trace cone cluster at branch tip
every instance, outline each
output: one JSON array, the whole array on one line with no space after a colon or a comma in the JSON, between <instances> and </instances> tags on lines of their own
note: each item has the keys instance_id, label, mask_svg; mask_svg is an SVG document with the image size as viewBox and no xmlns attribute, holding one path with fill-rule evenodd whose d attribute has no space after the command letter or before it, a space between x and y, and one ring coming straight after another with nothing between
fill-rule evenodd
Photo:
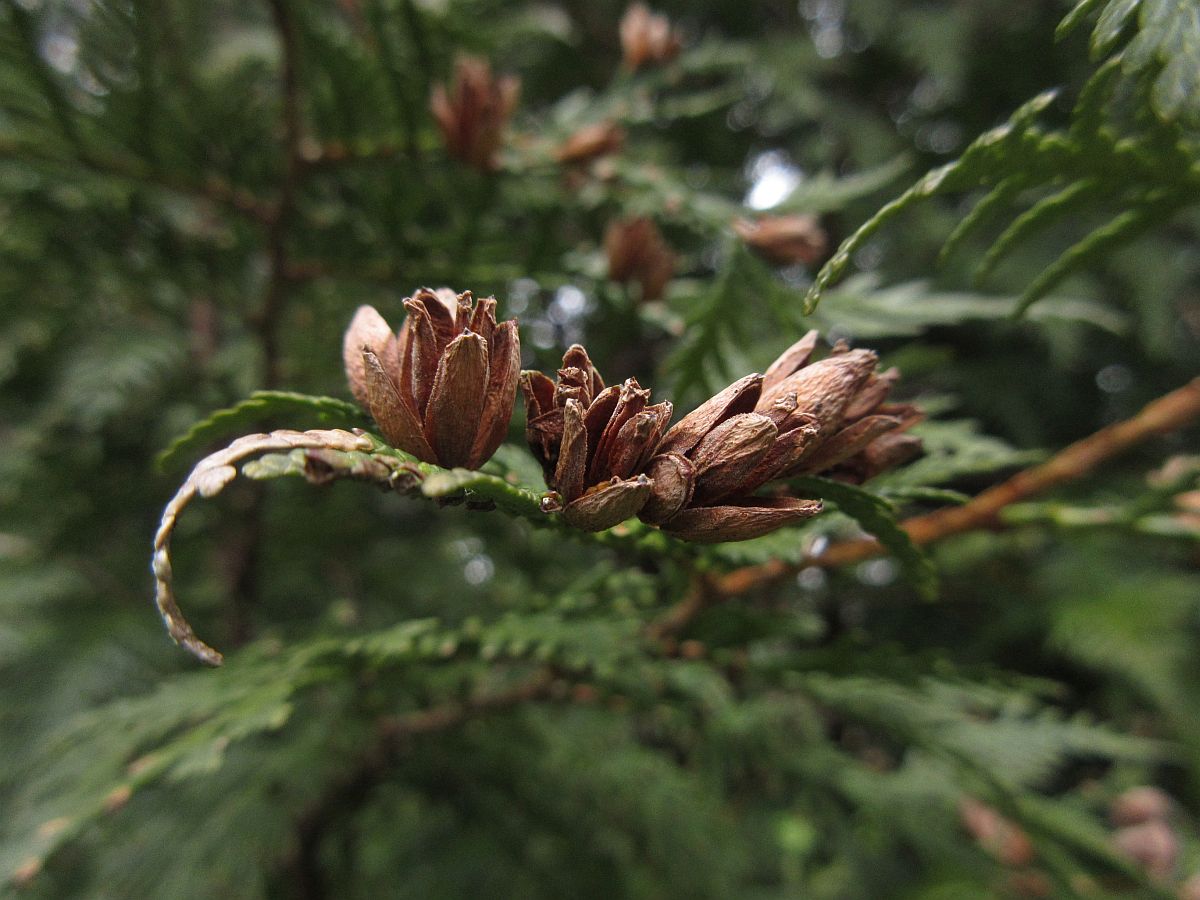
<instances>
[{"instance_id":1,"label":"cone cluster at branch tip","mask_svg":"<svg viewBox=\"0 0 1200 900\"><path fill-rule=\"evenodd\" d=\"M506 435L513 408L520 367L520 347L516 319L497 324L494 298L475 300L469 292L421 289L403 302L408 314L397 335L373 306L359 307L343 339L343 359L351 390L359 404L370 410L386 441L424 461L447 467L478 468L494 454Z\"/></svg>"},{"instance_id":2,"label":"cone cluster at branch tip","mask_svg":"<svg viewBox=\"0 0 1200 900\"><path fill-rule=\"evenodd\" d=\"M837 345L827 359L810 363L818 335L812 331L778 358L766 374L743 377L668 429L670 404L648 405L649 395L632 378L620 387L606 388L582 346L569 348L555 382L540 372L522 372L521 385L527 409L527 441L542 465L548 484L561 494L568 523L590 530L602 530L634 514L681 539L699 542L737 541L756 537L820 512L821 502L785 496L755 496L767 482L818 472L858 483L919 453L920 440L903 432L921 418L916 408L884 402L897 377L895 370L876 375L876 354Z\"/></svg>"},{"instance_id":3,"label":"cone cluster at branch tip","mask_svg":"<svg viewBox=\"0 0 1200 900\"><path fill-rule=\"evenodd\" d=\"M508 121L514 111L520 92L520 80L514 76L495 76L488 61L463 55L456 61L454 79L449 89L439 84L432 89L430 107L441 133L449 155L481 171L494 171L499 165L498 156Z\"/></svg>"},{"instance_id":4,"label":"cone cluster at branch tip","mask_svg":"<svg viewBox=\"0 0 1200 900\"><path fill-rule=\"evenodd\" d=\"M608 387L581 345L569 347L554 381L539 371L519 371L520 351L516 320L496 324L494 298L475 301L469 293L423 289L403 302L409 314L397 335L373 307L361 306L346 333L343 350L348 381L357 401L371 412L387 442L425 461L448 467L478 468L491 457L506 435L518 383L526 404L526 439L553 493L544 506L549 511L560 509L569 526L599 532L635 516L681 539L698 542L745 541L820 512L819 501L759 491L771 483L814 473L857 484L918 454L922 444L906 430L922 418L916 407L886 402L898 372L876 373L877 354L837 344L825 359L811 361L819 338L814 330L786 350L764 373L741 378L671 426L672 404L650 404L651 393L633 379Z\"/></svg>"}]
</instances>

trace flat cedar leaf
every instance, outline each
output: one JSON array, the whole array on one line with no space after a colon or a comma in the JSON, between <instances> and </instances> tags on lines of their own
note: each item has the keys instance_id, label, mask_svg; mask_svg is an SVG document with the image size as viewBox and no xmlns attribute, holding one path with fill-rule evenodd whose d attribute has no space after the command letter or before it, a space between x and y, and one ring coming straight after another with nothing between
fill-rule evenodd
<instances>
[{"instance_id":1,"label":"flat cedar leaf","mask_svg":"<svg viewBox=\"0 0 1200 900\"><path fill-rule=\"evenodd\" d=\"M1151 96L1154 109L1167 121L1185 120L1200 121L1200 57L1200 10L1192 10L1192 15L1189 38L1184 45L1184 52L1170 58L1155 81Z\"/></svg>"},{"instance_id":2,"label":"flat cedar leaf","mask_svg":"<svg viewBox=\"0 0 1200 900\"><path fill-rule=\"evenodd\" d=\"M1002 182L1012 168L1038 153L1040 147L1037 142L1030 142L1029 137L1039 116L1057 98L1057 92L1052 90L1037 95L1017 109L1007 122L984 133L971 143L958 159L928 172L899 196L885 205L845 240L818 273L804 300L804 312L809 315L816 309L824 292L842 277L852 262L853 256L866 242L894 219L923 200L981 186L991 187Z\"/></svg>"},{"instance_id":3,"label":"flat cedar leaf","mask_svg":"<svg viewBox=\"0 0 1200 900\"><path fill-rule=\"evenodd\" d=\"M893 490L900 487L910 487L943 485L964 477L976 476L1033 464L1046 458L1044 452L1035 450L1020 450L993 436L982 433L978 424L970 420L931 420L917 424L911 432L920 437L924 445L924 455L910 464L880 475L872 483L873 488L880 492Z\"/></svg>"},{"instance_id":4,"label":"flat cedar leaf","mask_svg":"<svg viewBox=\"0 0 1200 900\"><path fill-rule=\"evenodd\" d=\"M890 501L932 503L950 505L962 505L971 499L969 495L954 490L923 486L898 486L890 488L884 488L879 494Z\"/></svg>"},{"instance_id":5,"label":"flat cedar leaf","mask_svg":"<svg viewBox=\"0 0 1200 900\"><path fill-rule=\"evenodd\" d=\"M256 391L248 398L231 407L218 410L194 425L159 454L156 460L159 469L165 471L175 467L221 438L253 428L267 419L304 417L306 421L300 424L306 427L350 427L361 426L369 421L369 417L354 404L335 398L282 391Z\"/></svg>"},{"instance_id":6,"label":"flat cedar leaf","mask_svg":"<svg viewBox=\"0 0 1200 900\"><path fill-rule=\"evenodd\" d=\"M1197 93L1200 68L1200 6L1189 0L1111 0L1100 15L1091 38L1091 51L1094 59L1101 59L1116 51L1132 20L1137 19L1136 33L1119 57L1126 74L1135 74L1157 63L1162 69L1154 76L1149 104L1165 122L1187 121L1193 123L1200 121L1200 100Z\"/></svg>"},{"instance_id":7,"label":"flat cedar leaf","mask_svg":"<svg viewBox=\"0 0 1200 900\"><path fill-rule=\"evenodd\" d=\"M1091 262L1107 255L1114 249L1127 243L1163 220L1169 212L1185 201L1174 198L1162 198L1152 201L1143 199L1142 204L1119 214L1103 226L1097 228L1062 254L1027 286L1020 299L1014 315L1020 316L1035 302L1044 297L1069 275Z\"/></svg>"},{"instance_id":8,"label":"flat cedar leaf","mask_svg":"<svg viewBox=\"0 0 1200 900\"><path fill-rule=\"evenodd\" d=\"M992 244L976 268L974 276L976 283L982 283L1013 248L1049 223L1078 213L1083 208L1090 204L1099 187L1094 179L1083 179L1072 183L1067 187L1040 200L1015 218Z\"/></svg>"},{"instance_id":9,"label":"flat cedar leaf","mask_svg":"<svg viewBox=\"0 0 1200 900\"><path fill-rule=\"evenodd\" d=\"M915 336L941 325L953 325L967 321L999 321L1011 318L1020 303L1017 297L966 292L937 291L929 282L918 280L883 286L874 272L851 276L842 284L827 292L828 306L817 310L805 322L810 326L826 332L836 328L840 334L854 341L887 337ZM1120 312L1097 303L1077 298L1057 295L1045 299L1030 312L1033 321L1059 321L1086 324L1116 334L1125 333L1129 322Z\"/></svg>"},{"instance_id":10,"label":"flat cedar leaf","mask_svg":"<svg viewBox=\"0 0 1200 900\"><path fill-rule=\"evenodd\" d=\"M935 600L938 593L938 577L936 569L927 555L914 544L897 522L893 505L884 498L858 487L814 476L791 480L791 485L802 495L812 496L833 502L840 511L851 517L867 532L873 535L897 560L906 579L924 600Z\"/></svg>"},{"instance_id":11,"label":"flat cedar leaf","mask_svg":"<svg viewBox=\"0 0 1200 900\"><path fill-rule=\"evenodd\" d=\"M1090 44L1093 58L1098 59L1108 54L1118 42L1132 14L1137 8L1141 0L1112 0L1103 10L1092 33Z\"/></svg>"},{"instance_id":12,"label":"flat cedar leaf","mask_svg":"<svg viewBox=\"0 0 1200 900\"><path fill-rule=\"evenodd\" d=\"M830 172L822 172L802 181L772 213L785 213L790 212L815 214L841 209L852 202L874 194L891 184L907 171L912 161L910 157L902 155L880 165L842 178Z\"/></svg>"},{"instance_id":13,"label":"flat cedar leaf","mask_svg":"<svg viewBox=\"0 0 1200 900\"><path fill-rule=\"evenodd\" d=\"M477 471L456 468L448 470L438 470L427 476L422 483L422 494L432 498L444 498L463 493L470 499L480 499L493 502L500 510L538 522L544 521L546 517L540 506L540 494L526 488L511 484L502 478Z\"/></svg>"},{"instance_id":14,"label":"flat cedar leaf","mask_svg":"<svg viewBox=\"0 0 1200 900\"><path fill-rule=\"evenodd\" d=\"M1106 0L1080 0L1061 21L1055 30L1055 40L1062 40L1074 30L1087 17L1103 4Z\"/></svg>"}]
</instances>

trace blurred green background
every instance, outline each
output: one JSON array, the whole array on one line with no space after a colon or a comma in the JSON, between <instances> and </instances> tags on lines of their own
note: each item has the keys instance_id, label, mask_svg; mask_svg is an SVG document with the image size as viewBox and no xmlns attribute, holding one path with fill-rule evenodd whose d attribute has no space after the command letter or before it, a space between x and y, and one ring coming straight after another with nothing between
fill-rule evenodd
<instances>
[{"instance_id":1,"label":"blurred green background","mask_svg":"<svg viewBox=\"0 0 1200 900\"><path fill-rule=\"evenodd\" d=\"M241 481L182 520L176 560L179 594L200 632L230 654L222 671L202 671L167 639L151 607L150 542L162 506L196 459L238 434L213 432L162 462L157 455L198 420L263 388L346 398L340 336L359 303L400 322L403 298L423 284L491 294L521 322L526 366L552 372L566 345L583 340L610 384L633 374L684 411L736 376L761 368L809 327L877 350L904 373L900 395L928 407L927 458L878 488L907 513L976 492L1195 377L1200 359L1197 112L1200 9L1192 0L1088 2L1080 26L1056 40L1067 5L1033 0L659 2L684 46L676 59L632 72L622 66L621 3L470 0L130 0L3 0L0 20L0 895L40 897L1198 897L1200 786L1200 603L1197 429L1160 436L1058 493L1013 510L1006 528L963 536L935 548L940 599L922 603L892 559L798 577L700 617L684 636L703 652L661 655L639 638L640 628L680 597L688 572L798 556L812 541L853 532L844 516L684 559L577 541L514 519L343 484ZM1004 145L865 242L811 317L801 305L819 262L773 268L740 245L731 221L765 212L815 214L832 249L886 202L1047 88L1061 89L1024 144ZM427 102L465 51L522 80L496 172L481 172L447 155ZM396 743L380 738L381 721L511 684L546 663L558 679L550 696ZM608 279L603 234L612 221L650 216L675 254L674 278L659 301ZM1109 806L1124 790L1154 784L1172 798L1151 852L1121 845ZM1021 319L1010 316L1022 291L1116 211L1146 215L1090 253ZM1021 210L1067 186L1074 192L977 284L971 271ZM582 126L611 120L626 129L624 148L600 160L564 165L554 151ZM540 488L517 420L497 466ZM997 184L995 214L938 261L948 235ZM239 420L239 431L323 423L281 407ZM1096 107L1071 110L1098 83Z\"/></svg>"}]
</instances>

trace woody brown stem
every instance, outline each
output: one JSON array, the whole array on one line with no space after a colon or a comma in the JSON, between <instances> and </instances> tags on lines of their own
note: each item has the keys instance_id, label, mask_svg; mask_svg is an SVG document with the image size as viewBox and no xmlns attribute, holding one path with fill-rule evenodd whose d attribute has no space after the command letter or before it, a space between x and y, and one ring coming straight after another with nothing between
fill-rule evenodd
<instances>
[{"instance_id":1,"label":"woody brown stem","mask_svg":"<svg viewBox=\"0 0 1200 900\"><path fill-rule=\"evenodd\" d=\"M979 529L1001 527L999 514L1005 507L1085 475L1102 463L1151 437L1178 430L1200 418L1200 377L1145 406L1135 417L1106 427L1062 450L1046 462L1023 471L985 491L963 506L944 509L905 520L901 525L915 544L926 545L947 537ZM836 568L882 555L885 549L872 537L837 544L818 555L808 556L796 563L773 560L763 564L739 568L712 580L702 593L691 593L650 627L653 636L661 638L680 631L706 607L750 592L788 578L808 567Z\"/></svg>"}]
</instances>

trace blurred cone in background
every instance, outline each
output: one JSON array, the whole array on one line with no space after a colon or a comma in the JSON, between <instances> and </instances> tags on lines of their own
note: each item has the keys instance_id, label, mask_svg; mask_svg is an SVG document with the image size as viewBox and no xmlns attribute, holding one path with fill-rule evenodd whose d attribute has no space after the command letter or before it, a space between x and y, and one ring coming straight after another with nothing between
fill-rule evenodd
<instances>
[{"instance_id":1,"label":"blurred cone in background","mask_svg":"<svg viewBox=\"0 0 1200 900\"><path fill-rule=\"evenodd\" d=\"M633 72L647 65L659 65L674 59L681 49L681 40L673 29L667 16L653 12L644 4L639 2L630 6L622 17L619 27L624 66Z\"/></svg>"},{"instance_id":2,"label":"blurred cone in background","mask_svg":"<svg viewBox=\"0 0 1200 900\"><path fill-rule=\"evenodd\" d=\"M505 128L519 98L520 80L513 76L495 77L488 61L463 55L456 61L454 78L449 91L442 85L436 85L431 92L430 107L441 132L449 155L481 171L494 171L498 166L498 152L503 142Z\"/></svg>"},{"instance_id":3,"label":"blurred cone in background","mask_svg":"<svg viewBox=\"0 0 1200 900\"><path fill-rule=\"evenodd\" d=\"M811 267L825 255L828 244L827 236L813 215L761 216L754 220L737 218L733 224L734 231L752 251L772 264L782 266L801 264Z\"/></svg>"},{"instance_id":4,"label":"blurred cone in background","mask_svg":"<svg viewBox=\"0 0 1200 900\"><path fill-rule=\"evenodd\" d=\"M655 223L646 217L614 221L607 228L604 241L608 262L608 278L623 285L632 282L640 285L642 301L651 301L661 298L674 273L675 256Z\"/></svg>"},{"instance_id":5,"label":"blurred cone in background","mask_svg":"<svg viewBox=\"0 0 1200 900\"><path fill-rule=\"evenodd\" d=\"M554 157L557 162L567 165L581 165L618 152L623 148L626 136L624 129L614 122L605 121L587 125L580 128L571 135L555 150Z\"/></svg>"}]
</instances>

